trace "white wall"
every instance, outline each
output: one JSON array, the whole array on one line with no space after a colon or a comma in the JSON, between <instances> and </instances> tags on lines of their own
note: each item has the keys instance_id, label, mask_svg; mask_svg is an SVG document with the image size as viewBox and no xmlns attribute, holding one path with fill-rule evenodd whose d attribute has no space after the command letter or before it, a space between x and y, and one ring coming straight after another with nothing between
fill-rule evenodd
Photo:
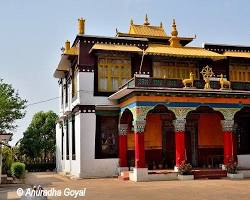
<instances>
[{"instance_id":1,"label":"white wall","mask_svg":"<svg viewBox=\"0 0 250 200\"><path fill-rule=\"evenodd\" d=\"M95 113L78 113L75 117L76 159L77 160L72 160L72 135L71 122L69 122L69 141L70 155L69 160L66 160L66 129L65 125L63 126L64 130L64 139L63 162L61 159L61 129L57 128L56 132L57 136L57 140L56 143L58 151L57 154L57 161L58 171L62 171L78 177L108 177L117 174L118 164L118 159L95 159L95 137L96 121L96 117ZM61 109L61 98L59 104L60 108L60 112L59 116L62 120L67 114L68 116L67 111L71 111L77 105L112 105L114 104L105 97L94 96L94 72L77 72L77 89L78 91L76 100L72 103L72 82L69 86L68 91L69 96L68 101L68 107L65 106L65 89L64 92L64 104ZM66 80L64 79L62 84L59 87L59 92L61 97L61 89Z\"/></svg>"},{"instance_id":2,"label":"white wall","mask_svg":"<svg viewBox=\"0 0 250 200\"><path fill-rule=\"evenodd\" d=\"M62 167L61 152L62 152L61 147L61 140L62 142L61 131L60 125L58 122L56 125L56 168L57 172L61 172L62 171Z\"/></svg>"},{"instance_id":3,"label":"white wall","mask_svg":"<svg viewBox=\"0 0 250 200\"><path fill-rule=\"evenodd\" d=\"M247 155L237 155L238 163L238 168L241 169L250 169L250 154L245 154Z\"/></svg>"},{"instance_id":4,"label":"white wall","mask_svg":"<svg viewBox=\"0 0 250 200\"><path fill-rule=\"evenodd\" d=\"M107 177L112 176L117 174L118 164L118 159L95 159L95 137L96 121L96 117L95 113L82 113L80 114L81 122L81 150L82 154L81 161L81 176L84 177Z\"/></svg>"},{"instance_id":5,"label":"white wall","mask_svg":"<svg viewBox=\"0 0 250 200\"><path fill-rule=\"evenodd\" d=\"M81 154L82 154L80 146L81 146L80 137L81 139L80 124L80 115L78 114L76 115L75 116L75 156L76 154L75 160L72 160L72 148L71 148L70 152L71 168L71 174L75 176L80 177L81 169L81 161L80 163ZM72 147L72 131L71 132L71 142L70 146Z\"/></svg>"},{"instance_id":6,"label":"white wall","mask_svg":"<svg viewBox=\"0 0 250 200\"><path fill-rule=\"evenodd\" d=\"M63 161L64 165L63 168L63 172L68 173L70 172L70 161L66 159L66 145L67 139L66 128L66 124L63 125L64 133L64 142L63 146L64 148L63 153L63 157L64 163Z\"/></svg>"},{"instance_id":7,"label":"white wall","mask_svg":"<svg viewBox=\"0 0 250 200\"><path fill-rule=\"evenodd\" d=\"M78 74L77 72L78 86L78 96L79 98L73 102L72 103L72 108L76 105L78 104L83 105L113 105L113 103L106 98L108 97L93 96L94 94L94 73L92 72L79 72Z\"/></svg>"}]
</instances>

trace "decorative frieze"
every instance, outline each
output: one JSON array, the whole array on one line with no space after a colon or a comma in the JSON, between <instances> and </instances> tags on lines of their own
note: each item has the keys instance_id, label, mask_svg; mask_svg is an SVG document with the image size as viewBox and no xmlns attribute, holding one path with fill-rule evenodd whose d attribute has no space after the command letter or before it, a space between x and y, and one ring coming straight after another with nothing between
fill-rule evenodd
<instances>
[{"instance_id":1,"label":"decorative frieze","mask_svg":"<svg viewBox=\"0 0 250 200\"><path fill-rule=\"evenodd\" d=\"M72 109L73 114L74 113L79 113L77 112L82 113L95 113L95 105L78 105L76 106Z\"/></svg>"},{"instance_id":2,"label":"decorative frieze","mask_svg":"<svg viewBox=\"0 0 250 200\"><path fill-rule=\"evenodd\" d=\"M234 121L235 120L221 120L222 129L225 133L227 131L228 132L232 132L233 131Z\"/></svg>"},{"instance_id":3,"label":"decorative frieze","mask_svg":"<svg viewBox=\"0 0 250 200\"><path fill-rule=\"evenodd\" d=\"M183 119L177 119L173 121L173 123L175 127L175 132L184 132L185 130L186 119L182 118Z\"/></svg>"},{"instance_id":4,"label":"decorative frieze","mask_svg":"<svg viewBox=\"0 0 250 200\"><path fill-rule=\"evenodd\" d=\"M141 121L137 120L135 121L133 121L134 128L134 132L137 133L143 133L145 128L146 122L145 120L139 120Z\"/></svg>"},{"instance_id":5,"label":"decorative frieze","mask_svg":"<svg viewBox=\"0 0 250 200\"><path fill-rule=\"evenodd\" d=\"M79 72L94 72L94 66L81 65L77 65L77 70L78 68Z\"/></svg>"},{"instance_id":6,"label":"decorative frieze","mask_svg":"<svg viewBox=\"0 0 250 200\"><path fill-rule=\"evenodd\" d=\"M119 135L126 135L128 130L128 124L119 124Z\"/></svg>"}]
</instances>

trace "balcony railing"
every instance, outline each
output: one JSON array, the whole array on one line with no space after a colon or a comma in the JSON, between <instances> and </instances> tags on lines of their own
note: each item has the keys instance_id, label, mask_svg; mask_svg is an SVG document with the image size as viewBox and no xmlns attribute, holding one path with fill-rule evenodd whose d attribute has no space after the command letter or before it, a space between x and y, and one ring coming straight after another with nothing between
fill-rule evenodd
<instances>
[{"instance_id":1,"label":"balcony railing","mask_svg":"<svg viewBox=\"0 0 250 200\"><path fill-rule=\"evenodd\" d=\"M135 76L125 84L121 87L121 89L127 86L127 88L157 88L161 89L168 88L183 88L182 80L174 79L166 79L147 77L139 77ZM234 90L250 91L250 83L242 82L231 82L231 89ZM203 89L205 84L206 83L202 80L194 80L194 87L197 89ZM210 81L211 90L212 89L219 89L221 88L220 83L219 81Z\"/></svg>"}]
</instances>

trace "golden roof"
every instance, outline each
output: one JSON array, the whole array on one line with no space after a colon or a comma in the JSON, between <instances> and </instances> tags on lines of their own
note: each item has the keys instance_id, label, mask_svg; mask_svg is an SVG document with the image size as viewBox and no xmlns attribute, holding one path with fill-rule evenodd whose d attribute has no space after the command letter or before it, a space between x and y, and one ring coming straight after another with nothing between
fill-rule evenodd
<instances>
[{"instance_id":1,"label":"golden roof","mask_svg":"<svg viewBox=\"0 0 250 200\"><path fill-rule=\"evenodd\" d=\"M203 58L210 58L216 60L223 59L226 57L222 55L211 51L206 50L202 48L194 47L173 47L165 45L160 45L152 44L146 49L145 53L149 55L158 55L165 56L180 57L184 57Z\"/></svg>"},{"instance_id":2,"label":"golden roof","mask_svg":"<svg viewBox=\"0 0 250 200\"><path fill-rule=\"evenodd\" d=\"M143 51L139 48L135 46L126 45L122 45L106 44L94 44L92 48L90 50L90 54L93 50L97 50L112 51L117 51L134 52L141 52Z\"/></svg>"},{"instance_id":3,"label":"golden roof","mask_svg":"<svg viewBox=\"0 0 250 200\"><path fill-rule=\"evenodd\" d=\"M139 25L131 24L129 30L129 34L134 35L132 34L136 35L153 36L161 37L165 37L167 36L163 28L159 26L142 25Z\"/></svg>"},{"instance_id":4,"label":"golden roof","mask_svg":"<svg viewBox=\"0 0 250 200\"><path fill-rule=\"evenodd\" d=\"M160 26L151 26L148 19L148 18L147 14L145 17L144 24L142 25L138 25L134 24L132 18L131 20L129 29L129 33L127 34L135 35L148 36L161 37L165 37L167 36L163 28L162 22L161 24L160 22Z\"/></svg>"},{"instance_id":5,"label":"golden roof","mask_svg":"<svg viewBox=\"0 0 250 200\"><path fill-rule=\"evenodd\" d=\"M230 51L226 51L223 53L224 56L233 57L249 58L250 58L250 52L236 52Z\"/></svg>"}]
</instances>

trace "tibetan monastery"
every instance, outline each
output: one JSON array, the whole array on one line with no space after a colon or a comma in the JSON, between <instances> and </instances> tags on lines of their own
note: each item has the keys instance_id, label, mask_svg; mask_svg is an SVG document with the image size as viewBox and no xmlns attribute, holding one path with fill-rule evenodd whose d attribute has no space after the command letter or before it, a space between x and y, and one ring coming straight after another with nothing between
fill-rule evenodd
<instances>
[{"instance_id":1,"label":"tibetan monastery","mask_svg":"<svg viewBox=\"0 0 250 200\"><path fill-rule=\"evenodd\" d=\"M66 40L59 63L54 73L54 77L58 79L60 95L60 111L56 131L57 171L78 177L110 177L130 170L129 179L135 181L164 180L170 177L153 176L150 170L163 169L177 171L183 161L190 163L194 169L216 169L220 170L233 161L238 161L238 167L250 169L250 46L243 46L212 44L206 43L201 47L193 47L189 44L195 37L180 37L174 19L171 28L167 34L163 25L151 25L146 15L144 24L136 24L131 20L128 33L116 31L116 37L108 37L85 34L85 20L81 18L78 22L78 32L72 44Z\"/></svg>"}]
</instances>

